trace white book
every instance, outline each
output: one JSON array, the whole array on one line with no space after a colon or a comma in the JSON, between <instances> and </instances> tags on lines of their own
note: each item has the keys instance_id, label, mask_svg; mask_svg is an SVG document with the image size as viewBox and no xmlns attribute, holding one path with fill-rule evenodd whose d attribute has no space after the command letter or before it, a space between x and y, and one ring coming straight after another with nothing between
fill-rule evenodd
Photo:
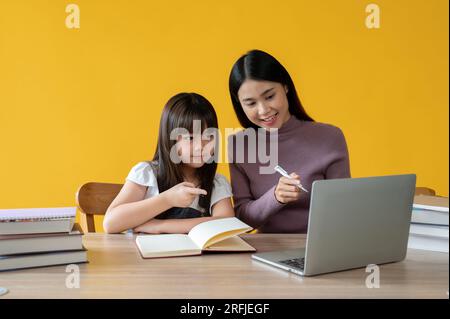
<instances>
[{"instance_id":1,"label":"white book","mask_svg":"<svg viewBox=\"0 0 450 319\"><path fill-rule=\"evenodd\" d=\"M419 224L411 224L410 227L410 234L414 234L418 235L429 236L444 238L448 239L449 237L449 227L447 226L427 225Z\"/></svg>"},{"instance_id":2,"label":"white book","mask_svg":"<svg viewBox=\"0 0 450 319\"><path fill-rule=\"evenodd\" d=\"M251 246L242 239L238 235L246 232L252 230L252 228L235 217L230 218L225 218L217 219L201 223L191 229L191 231L187 234L140 235L136 237L136 244L143 258L168 257L178 256L199 255L204 251L232 251L236 252L253 251L257 250Z\"/></svg>"},{"instance_id":3,"label":"white book","mask_svg":"<svg viewBox=\"0 0 450 319\"><path fill-rule=\"evenodd\" d=\"M412 215L411 222L414 223L423 224L444 225L448 226L449 224L449 214L445 212L427 210L419 209L413 209L412 211Z\"/></svg>"},{"instance_id":4,"label":"white book","mask_svg":"<svg viewBox=\"0 0 450 319\"><path fill-rule=\"evenodd\" d=\"M76 207L63 207L59 208L37 208L15 209L0 209L0 235L23 234L54 233L63 232L70 232L74 225L76 212Z\"/></svg>"},{"instance_id":5,"label":"white book","mask_svg":"<svg viewBox=\"0 0 450 319\"><path fill-rule=\"evenodd\" d=\"M449 240L447 236L447 238L441 237L427 236L415 234L410 234L408 241L408 249L416 249L432 251L447 253L449 252Z\"/></svg>"}]
</instances>

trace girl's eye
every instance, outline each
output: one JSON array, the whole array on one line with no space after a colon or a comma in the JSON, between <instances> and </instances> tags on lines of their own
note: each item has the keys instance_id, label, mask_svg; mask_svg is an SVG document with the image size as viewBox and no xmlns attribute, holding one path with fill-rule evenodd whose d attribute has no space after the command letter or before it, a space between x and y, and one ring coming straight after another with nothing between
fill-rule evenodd
<instances>
[{"instance_id":1,"label":"girl's eye","mask_svg":"<svg viewBox=\"0 0 450 319\"><path fill-rule=\"evenodd\" d=\"M265 99L268 100L269 100L273 98L275 94L273 94L269 96Z\"/></svg>"},{"instance_id":2,"label":"girl's eye","mask_svg":"<svg viewBox=\"0 0 450 319\"><path fill-rule=\"evenodd\" d=\"M253 106L257 103L253 102L250 102L246 103L246 106Z\"/></svg>"}]
</instances>

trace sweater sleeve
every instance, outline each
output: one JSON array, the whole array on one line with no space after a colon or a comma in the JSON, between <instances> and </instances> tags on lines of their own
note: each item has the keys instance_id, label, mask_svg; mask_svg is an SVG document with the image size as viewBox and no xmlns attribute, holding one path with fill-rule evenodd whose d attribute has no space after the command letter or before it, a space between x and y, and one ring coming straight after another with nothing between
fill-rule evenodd
<instances>
[{"instance_id":1,"label":"sweater sleeve","mask_svg":"<svg viewBox=\"0 0 450 319\"><path fill-rule=\"evenodd\" d=\"M255 199L251 193L249 180L245 173L237 163L230 163L230 171L234 205L237 217L252 227L257 228L261 226L284 205L276 200L274 192L276 185L271 188L259 198Z\"/></svg>"},{"instance_id":2,"label":"sweater sleeve","mask_svg":"<svg viewBox=\"0 0 450 319\"><path fill-rule=\"evenodd\" d=\"M325 175L325 179L351 178L349 155L346 141L343 132L338 128L335 129L337 130L330 147L331 156L331 160L326 168Z\"/></svg>"}]
</instances>

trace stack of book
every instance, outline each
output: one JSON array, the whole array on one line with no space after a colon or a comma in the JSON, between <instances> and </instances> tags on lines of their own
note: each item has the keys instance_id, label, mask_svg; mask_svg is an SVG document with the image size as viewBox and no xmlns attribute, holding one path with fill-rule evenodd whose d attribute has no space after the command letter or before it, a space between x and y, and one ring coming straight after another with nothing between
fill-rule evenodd
<instances>
[{"instance_id":1,"label":"stack of book","mask_svg":"<svg viewBox=\"0 0 450 319\"><path fill-rule=\"evenodd\" d=\"M414 200L408 245L408 248L419 249L449 253L449 199L445 197L422 195L416 195Z\"/></svg>"},{"instance_id":2,"label":"stack of book","mask_svg":"<svg viewBox=\"0 0 450 319\"><path fill-rule=\"evenodd\" d=\"M79 225L75 223L76 207L65 207L63 208L41 208L0 210L0 271L27 268L78 263L87 262L87 253L82 244L82 237L83 233Z\"/></svg>"}]
</instances>

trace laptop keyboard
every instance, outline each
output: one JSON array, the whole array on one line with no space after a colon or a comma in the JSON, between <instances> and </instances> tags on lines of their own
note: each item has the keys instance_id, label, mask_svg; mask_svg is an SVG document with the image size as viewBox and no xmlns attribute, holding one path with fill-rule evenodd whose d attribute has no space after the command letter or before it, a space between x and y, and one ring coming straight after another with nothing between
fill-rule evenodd
<instances>
[{"instance_id":1,"label":"laptop keyboard","mask_svg":"<svg viewBox=\"0 0 450 319\"><path fill-rule=\"evenodd\" d=\"M300 258L297 258L285 260L279 261L279 263L285 264L294 268L302 269L303 271L304 267L304 257Z\"/></svg>"}]
</instances>

